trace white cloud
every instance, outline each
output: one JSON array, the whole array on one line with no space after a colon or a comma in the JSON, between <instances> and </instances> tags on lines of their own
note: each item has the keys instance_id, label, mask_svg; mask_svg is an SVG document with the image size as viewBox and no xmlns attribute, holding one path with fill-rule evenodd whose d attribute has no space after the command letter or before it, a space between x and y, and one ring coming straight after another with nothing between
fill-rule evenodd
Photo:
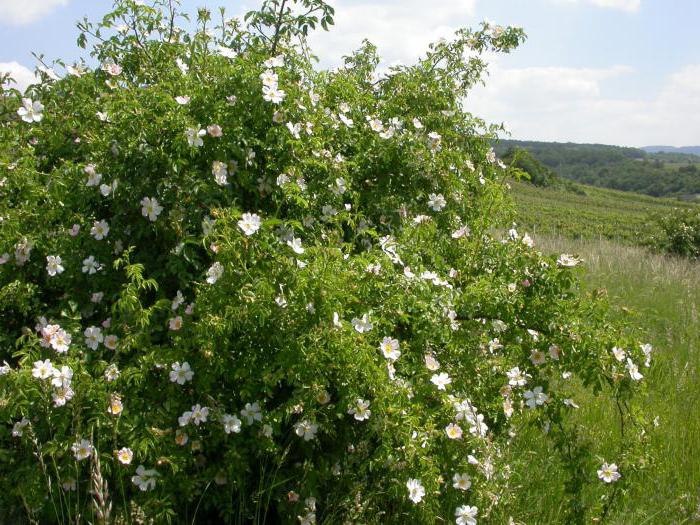
<instances>
[{"instance_id":1,"label":"white cloud","mask_svg":"<svg viewBox=\"0 0 700 525\"><path fill-rule=\"evenodd\" d=\"M337 65L343 56L358 48L365 37L377 46L384 62L390 63L398 61L405 63L412 62L427 50L428 44L442 37L449 37L459 27L475 22L473 18L477 0L412 0L392 1L358 0L353 2L330 0L336 11L336 26L329 32L316 32L311 37L312 48L316 50L325 65Z\"/></svg>"},{"instance_id":2,"label":"white cloud","mask_svg":"<svg viewBox=\"0 0 700 525\"><path fill-rule=\"evenodd\" d=\"M0 23L12 25L25 25L36 21L47 15L57 7L67 5L70 0L0 0Z\"/></svg>"},{"instance_id":3,"label":"white cloud","mask_svg":"<svg viewBox=\"0 0 700 525\"><path fill-rule=\"evenodd\" d=\"M649 100L631 97L612 97L605 94L605 82L616 77L633 74L633 69L624 66L596 69L572 68L502 68L496 64L492 68L485 87L479 87L466 102L466 109L492 122L504 122L514 138L554 141L591 142L637 146L654 144L691 145L697 142L700 135L700 114L697 110L700 105L700 65L687 66L666 78L660 91Z\"/></svg>"},{"instance_id":4,"label":"white cloud","mask_svg":"<svg viewBox=\"0 0 700 525\"><path fill-rule=\"evenodd\" d=\"M587 3L599 7L619 10L631 13L637 12L641 6L641 0L551 0L558 3L578 4Z\"/></svg>"},{"instance_id":5,"label":"white cloud","mask_svg":"<svg viewBox=\"0 0 700 525\"><path fill-rule=\"evenodd\" d=\"M597 6L606 8L617 9L630 12L635 12L639 10L641 4L641 0L587 0Z\"/></svg>"},{"instance_id":6,"label":"white cloud","mask_svg":"<svg viewBox=\"0 0 700 525\"><path fill-rule=\"evenodd\" d=\"M0 63L0 74L4 74L9 73L14 81L10 86L18 89L23 92L29 84L37 83L37 79L31 70L15 61L9 62Z\"/></svg>"}]
</instances>

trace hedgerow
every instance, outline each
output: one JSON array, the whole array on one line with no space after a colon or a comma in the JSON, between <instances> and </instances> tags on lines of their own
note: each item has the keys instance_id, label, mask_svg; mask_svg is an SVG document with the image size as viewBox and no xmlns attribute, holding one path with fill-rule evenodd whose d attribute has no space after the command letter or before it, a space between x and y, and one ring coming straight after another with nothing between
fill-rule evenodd
<instances>
[{"instance_id":1,"label":"hedgerow","mask_svg":"<svg viewBox=\"0 0 700 525\"><path fill-rule=\"evenodd\" d=\"M512 229L502 238L494 233L508 217L505 168L488 146L498 129L465 112L460 103L485 72L484 52L509 52L525 39L522 30L485 24L434 44L417 63L380 72L377 51L368 41L334 70L318 70L304 37L311 28L332 26L334 10L320 0L268 1L241 20L200 10L191 32L179 27L182 16L172 2L120 0L101 23L81 22L79 42L99 65L57 63L38 70L43 80L22 93L5 88L1 104L0 355L0 488L0 513L5 521L122 523L205 522L248 523L502 523L515 516L511 439L524 427L534 428L559 451L570 473L570 523L605 515L641 466L644 421L629 405L652 351L608 320L604 299L584 296L577 287L578 257L542 255L528 236ZM585 388L617 404L622 428L634 428L615 444L615 458L596 455L608 445L576 454L575 396ZM593 483L607 489L597 504L581 507L580 492Z\"/></svg>"}]
</instances>

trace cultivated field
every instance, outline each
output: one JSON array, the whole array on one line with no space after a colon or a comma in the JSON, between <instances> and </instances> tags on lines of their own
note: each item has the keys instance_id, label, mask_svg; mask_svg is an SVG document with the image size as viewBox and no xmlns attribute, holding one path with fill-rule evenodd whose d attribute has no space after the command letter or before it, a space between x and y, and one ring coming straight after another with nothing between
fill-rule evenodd
<instances>
[{"instance_id":1,"label":"cultivated field","mask_svg":"<svg viewBox=\"0 0 700 525\"><path fill-rule=\"evenodd\" d=\"M563 189L543 188L520 182L512 182L512 193L516 203L519 223L537 235L560 236L571 238L595 239L602 238L618 241L624 244L642 244L657 231L656 226L650 217L667 213L676 208L688 208L696 205L677 200L656 198L627 192L577 185L582 193L577 193Z\"/></svg>"}]
</instances>

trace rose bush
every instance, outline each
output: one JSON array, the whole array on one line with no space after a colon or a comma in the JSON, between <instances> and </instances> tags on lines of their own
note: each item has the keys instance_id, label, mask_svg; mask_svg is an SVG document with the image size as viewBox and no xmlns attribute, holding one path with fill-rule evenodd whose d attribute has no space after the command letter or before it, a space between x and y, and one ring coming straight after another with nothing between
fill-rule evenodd
<instances>
[{"instance_id":1,"label":"rose bush","mask_svg":"<svg viewBox=\"0 0 700 525\"><path fill-rule=\"evenodd\" d=\"M577 289L576 256L545 256L513 228L501 239L492 233L509 219L504 167L488 146L498 129L463 111L461 102L486 69L483 52L510 52L525 38L521 29L490 26L458 31L453 40L435 43L419 62L379 73L376 49L367 42L333 71L317 69L304 38L309 29L332 24L333 10L321 0L268 1L244 19L220 19L201 9L191 32L178 27L181 15L169 1L146 6L132 0L120 0L101 24L80 23L80 45L94 41L92 55L99 67L66 63L63 78L44 66L41 81L23 94L5 88L2 100L0 277L0 459L3 469L0 509L5 521L57 522L396 523L502 523L515 516L511 438L524 427L535 428L560 451L571 471L570 498L575 502L584 485L614 483L606 501L587 508L571 504L571 523L601 514L638 467L639 448L630 436L603 468L595 450L573 457L575 394L588 388L619 404L621 422L645 423L627 407L650 351L608 320L604 299L586 297Z\"/></svg>"}]
</instances>

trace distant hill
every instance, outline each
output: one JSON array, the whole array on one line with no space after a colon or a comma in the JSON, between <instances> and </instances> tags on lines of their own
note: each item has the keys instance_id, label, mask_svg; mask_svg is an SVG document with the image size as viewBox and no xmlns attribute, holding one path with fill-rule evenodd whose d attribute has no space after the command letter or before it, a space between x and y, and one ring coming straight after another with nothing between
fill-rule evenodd
<instances>
[{"instance_id":1,"label":"distant hill","mask_svg":"<svg viewBox=\"0 0 700 525\"><path fill-rule=\"evenodd\" d=\"M700 146L672 147L674 146L646 146L639 149L641 149L649 153L682 153L695 155L700 157Z\"/></svg>"},{"instance_id":2,"label":"distant hill","mask_svg":"<svg viewBox=\"0 0 700 525\"><path fill-rule=\"evenodd\" d=\"M499 157L510 160L519 149L524 149L537 161L554 172L558 177L589 185L619 190L636 192L658 197L672 197L696 200L700 194L700 157L681 151L653 153L637 148L592 144L563 143L507 140L501 140L494 143L494 148Z\"/></svg>"}]
</instances>

